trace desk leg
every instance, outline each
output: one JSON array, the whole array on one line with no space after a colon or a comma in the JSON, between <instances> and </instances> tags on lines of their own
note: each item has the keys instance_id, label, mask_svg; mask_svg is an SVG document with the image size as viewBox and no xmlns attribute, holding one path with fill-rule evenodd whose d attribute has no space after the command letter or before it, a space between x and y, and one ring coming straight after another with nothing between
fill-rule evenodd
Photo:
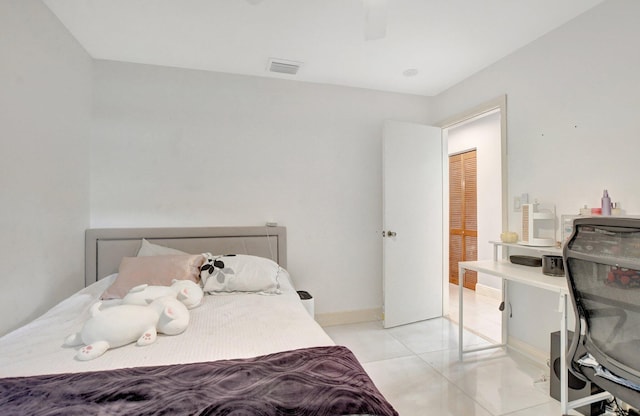
<instances>
[{"instance_id":1,"label":"desk leg","mask_svg":"<svg viewBox=\"0 0 640 416\"><path fill-rule=\"evenodd\" d=\"M501 320L502 324L501 329L501 344L507 345L508 339L508 320L510 312L509 298L508 293L508 282L506 279L502 279L502 300L504 303L504 308L501 315Z\"/></svg>"},{"instance_id":2,"label":"desk leg","mask_svg":"<svg viewBox=\"0 0 640 416\"><path fill-rule=\"evenodd\" d=\"M459 265L459 280L458 284L459 294L458 308L459 318L459 336L458 340L459 346L459 361L462 361L463 357L463 293L464 273L465 269Z\"/></svg>"},{"instance_id":3,"label":"desk leg","mask_svg":"<svg viewBox=\"0 0 640 416\"><path fill-rule=\"evenodd\" d=\"M561 293L560 298L561 325L560 326L560 362L561 360L559 380L560 378L560 397L562 414L564 415L568 414L568 377L567 370L568 372L567 359L567 293ZM553 371L553 363L551 363L551 371Z\"/></svg>"}]
</instances>

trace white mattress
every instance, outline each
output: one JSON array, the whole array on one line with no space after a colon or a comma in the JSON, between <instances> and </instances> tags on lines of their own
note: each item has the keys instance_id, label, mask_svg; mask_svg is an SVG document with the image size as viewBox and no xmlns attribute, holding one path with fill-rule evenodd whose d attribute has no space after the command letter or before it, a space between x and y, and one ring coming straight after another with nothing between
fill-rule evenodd
<instances>
[{"instance_id":1,"label":"white mattress","mask_svg":"<svg viewBox=\"0 0 640 416\"><path fill-rule=\"evenodd\" d=\"M62 347L65 336L79 331L89 315L89 310L117 275L112 275L82 290L58 304L38 319L0 338L0 377L79 372L120 368L196 362L249 357L306 347L335 345L329 337L307 312L290 282L281 282L283 291L282 295L235 294L220 296L205 296L202 305L191 310L189 326L185 332L176 336L159 335L155 343L140 347L133 344L110 350L100 357L90 361L78 361L74 357L79 347Z\"/></svg>"}]
</instances>

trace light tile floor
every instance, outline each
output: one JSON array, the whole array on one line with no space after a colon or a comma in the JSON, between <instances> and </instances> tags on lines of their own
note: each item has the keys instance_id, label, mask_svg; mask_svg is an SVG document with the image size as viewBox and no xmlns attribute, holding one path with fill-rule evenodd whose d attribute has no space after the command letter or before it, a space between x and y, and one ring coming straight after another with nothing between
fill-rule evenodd
<instances>
[{"instance_id":1,"label":"light tile floor","mask_svg":"<svg viewBox=\"0 0 640 416\"><path fill-rule=\"evenodd\" d=\"M464 327L470 331L479 334L489 340L496 342L500 342L501 338L502 312L498 309L500 304L500 300L491 298L486 296L477 295L476 292L465 288L463 292L464 322ZM458 286L449 284L449 318L453 323L458 323L458 309L459 301Z\"/></svg>"},{"instance_id":2,"label":"light tile floor","mask_svg":"<svg viewBox=\"0 0 640 416\"><path fill-rule=\"evenodd\" d=\"M549 383L540 381L543 376L548 377L548 369L514 352L498 349L468 354L462 363L457 359L458 325L447 318L437 318L389 329L383 329L381 322L373 322L326 327L326 331L337 344L349 347L355 354L380 390L402 416L422 415L477 416L507 415L512 416L557 416L561 414L559 402L549 396ZM473 332L466 330L464 338L465 345L486 345L489 341ZM470 305L466 311L474 315Z\"/></svg>"}]
</instances>

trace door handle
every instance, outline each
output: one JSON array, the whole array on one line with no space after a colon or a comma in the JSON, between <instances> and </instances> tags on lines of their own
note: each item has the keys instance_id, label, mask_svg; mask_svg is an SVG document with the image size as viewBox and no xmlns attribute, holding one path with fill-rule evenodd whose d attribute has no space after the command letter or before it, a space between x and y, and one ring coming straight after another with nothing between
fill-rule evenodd
<instances>
[{"instance_id":1,"label":"door handle","mask_svg":"<svg viewBox=\"0 0 640 416\"><path fill-rule=\"evenodd\" d=\"M396 237L397 235L397 233L392 231L387 231L386 236L389 237Z\"/></svg>"}]
</instances>

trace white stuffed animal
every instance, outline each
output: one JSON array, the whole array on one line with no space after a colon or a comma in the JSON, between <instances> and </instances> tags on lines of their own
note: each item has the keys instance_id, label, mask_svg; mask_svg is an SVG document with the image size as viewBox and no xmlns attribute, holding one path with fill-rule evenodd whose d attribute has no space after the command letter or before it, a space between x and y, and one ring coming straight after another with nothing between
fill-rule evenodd
<instances>
[{"instance_id":1,"label":"white stuffed animal","mask_svg":"<svg viewBox=\"0 0 640 416\"><path fill-rule=\"evenodd\" d=\"M85 323L81 331L65 338L65 345L74 346L85 344L77 353L76 358L82 361L90 360L100 356L109 349L119 347L137 341L138 346L148 345L156 341L157 333L163 333L169 335L176 335L182 333L187 328L189 321L189 312L185 305L172 296L168 296L157 299L147 306L133 305L118 305L100 310L101 302L94 304L91 309L91 316Z\"/></svg>"},{"instance_id":2,"label":"white stuffed animal","mask_svg":"<svg viewBox=\"0 0 640 416\"><path fill-rule=\"evenodd\" d=\"M189 309L193 309L201 303L204 293L200 285L190 280L178 280L174 279L171 286L155 286L144 284L132 288L122 300L121 304L140 305L144 306L161 297L168 296L176 297L180 301Z\"/></svg>"}]
</instances>

